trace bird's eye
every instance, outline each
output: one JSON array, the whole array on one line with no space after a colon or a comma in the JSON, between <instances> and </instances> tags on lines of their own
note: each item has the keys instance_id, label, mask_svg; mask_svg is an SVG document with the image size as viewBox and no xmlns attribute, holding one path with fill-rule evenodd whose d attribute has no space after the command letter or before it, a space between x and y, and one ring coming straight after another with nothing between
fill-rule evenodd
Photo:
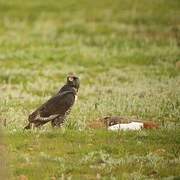
<instances>
[{"instance_id":1,"label":"bird's eye","mask_svg":"<svg viewBox=\"0 0 180 180\"><path fill-rule=\"evenodd\" d=\"M73 77L69 77L68 80L72 82L74 79Z\"/></svg>"}]
</instances>

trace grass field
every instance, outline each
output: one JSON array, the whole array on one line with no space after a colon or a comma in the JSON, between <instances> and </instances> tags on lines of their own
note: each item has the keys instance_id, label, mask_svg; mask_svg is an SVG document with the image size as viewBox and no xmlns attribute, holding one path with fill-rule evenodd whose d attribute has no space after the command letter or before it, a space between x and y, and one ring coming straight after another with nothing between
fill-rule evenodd
<instances>
[{"instance_id":1,"label":"grass field","mask_svg":"<svg viewBox=\"0 0 180 180\"><path fill-rule=\"evenodd\" d=\"M9 179L33 180L64 179L162 179L180 179L180 0L154 0L102 0L96 1L70 0L54 1L33 0L29 1L15 0L0 0L0 119L3 126L3 139L6 155L0 159L8 164ZM27 117L35 108L57 92L64 83L69 72L75 72L81 78L81 84L78 101L73 108L64 128L54 130L48 125L39 130L34 130L26 133L22 130L27 121ZM132 132L108 132L104 130L91 130L86 128L88 122L108 115L118 115L131 118L135 117L144 121L153 121L162 125L159 130Z\"/></svg>"}]
</instances>

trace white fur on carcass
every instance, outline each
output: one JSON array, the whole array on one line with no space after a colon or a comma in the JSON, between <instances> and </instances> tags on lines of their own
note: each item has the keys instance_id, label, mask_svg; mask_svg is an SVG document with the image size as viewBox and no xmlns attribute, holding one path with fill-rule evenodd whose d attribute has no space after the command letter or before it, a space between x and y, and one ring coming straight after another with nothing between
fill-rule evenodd
<instances>
[{"instance_id":1,"label":"white fur on carcass","mask_svg":"<svg viewBox=\"0 0 180 180\"><path fill-rule=\"evenodd\" d=\"M108 130L114 131L123 130L141 130L143 127L143 123L139 122L132 122L130 123L125 123L113 125L108 127Z\"/></svg>"}]
</instances>

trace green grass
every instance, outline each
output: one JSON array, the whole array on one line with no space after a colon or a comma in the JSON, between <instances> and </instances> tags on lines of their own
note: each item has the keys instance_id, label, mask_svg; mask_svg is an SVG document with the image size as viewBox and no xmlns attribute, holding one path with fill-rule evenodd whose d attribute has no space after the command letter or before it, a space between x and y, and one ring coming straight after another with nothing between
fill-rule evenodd
<instances>
[{"instance_id":1,"label":"green grass","mask_svg":"<svg viewBox=\"0 0 180 180\"><path fill-rule=\"evenodd\" d=\"M180 71L176 66L176 62L180 61L180 28L179 24L180 14L180 0L154 0L150 1L144 0L107 0L91 1L75 0L63 1L52 0L44 1L0 0L0 122L6 122L4 129L6 147L9 157L9 170L12 175L12 179L17 179L21 174L31 179L52 179L50 177L80 179L94 179L98 178L107 179L143 179L152 178L156 179L180 177L180 145L179 141L180 137L179 125L180 119ZM70 115L64 129L54 130L48 125L41 130L30 132L23 132L22 129L27 122L27 117L29 113L55 93L64 83L68 72L76 72L81 77L81 85L79 93L79 98ZM161 125L161 129L156 131L128 132L113 133L99 130L93 131L86 129L87 123L105 115L118 115L128 117L135 117L144 121L148 120L157 122Z\"/></svg>"},{"instance_id":2,"label":"green grass","mask_svg":"<svg viewBox=\"0 0 180 180\"><path fill-rule=\"evenodd\" d=\"M12 166L15 176L22 174L35 179L50 179L52 176L57 178L63 176L75 179L95 179L98 175L105 179L116 178L124 179L136 176L142 178L154 177L155 178L166 177L171 175L178 176L180 171L179 162L179 152L180 134L179 129L175 131L167 130L149 131L122 133L112 133L104 131L85 131L81 132L69 130L59 132L59 131L51 132L53 131L43 132L25 133L19 132L8 134L8 139L9 147L12 152L12 160L14 163ZM174 133L178 133L177 137Z\"/></svg>"}]
</instances>

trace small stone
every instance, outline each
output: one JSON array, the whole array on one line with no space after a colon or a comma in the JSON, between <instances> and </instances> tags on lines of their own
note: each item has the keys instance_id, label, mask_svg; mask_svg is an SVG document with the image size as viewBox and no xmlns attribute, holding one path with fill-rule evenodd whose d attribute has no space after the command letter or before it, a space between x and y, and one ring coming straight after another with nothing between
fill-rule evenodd
<instances>
[{"instance_id":1,"label":"small stone","mask_svg":"<svg viewBox=\"0 0 180 180\"><path fill-rule=\"evenodd\" d=\"M20 175L19 178L19 180L28 180L28 177L24 175Z\"/></svg>"},{"instance_id":2,"label":"small stone","mask_svg":"<svg viewBox=\"0 0 180 180\"><path fill-rule=\"evenodd\" d=\"M180 60L176 62L176 69L180 70Z\"/></svg>"},{"instance_id":3,"label":"small stone","mask_svg":"<svg viewBox=\"0 0 180 180\"><path fill-rule=\"evenodd\" d=\"M166 150L162 148L160 148L154 151L154 153L158 155L164 155L166 152Z\"/></svg>"},{"instance_id":4,"label":"small stone","mask_svg":"<svg viewBox=\"0 0 180 180\"><path fill-rule=\"evenodd\" d=\"M56 177L52 176L54 177L51 177L51 180L56 180Z\"/></svg>"}]
</instances>

